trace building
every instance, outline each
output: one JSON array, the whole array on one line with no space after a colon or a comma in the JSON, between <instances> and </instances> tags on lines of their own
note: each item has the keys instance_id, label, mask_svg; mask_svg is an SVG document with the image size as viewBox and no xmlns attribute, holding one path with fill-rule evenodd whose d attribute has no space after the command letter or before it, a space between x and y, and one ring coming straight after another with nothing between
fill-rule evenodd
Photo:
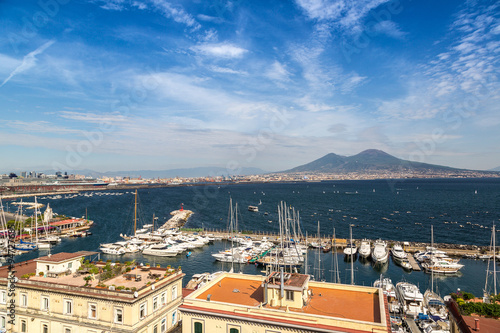
<instances>
[{"instance_id":1,"label":"building","mask_svg":"<svg viewBox=\"0 0 500 333\"><path fill-rule=\"evenodd\" d=\"M8 283L8 266L0 267L0 325L9 332L47 333L51 332L74 333L129 332L150 333L165 333L177 326L179 317L177 309L182 301L181 293L183 273L179 270L145 266L139 267L132 263L90 262L84 258L97 253L83 251L74 253L59 253L20 263L16 263L14 268L17 281L14 285ZM11 305L14 301L14 323L10 322ZM11 297L8 292L15 289L15 296Z\"/></svg>"},{"instance_id":2,"label":"building","mask_svg":"<svg viewBox=\"0 0 500 333\"><path fill-rule=\"evenodd\" d=\"M476 332L487 333L495 333L500 332L500 320L493 318L488 318L477 316L470 316L462 315L456 302L452 299L447 302L447 306L449 311L450 329L450 333L472 333Z\"/></svg>"},{"instance_id":3,"label":"building","mask_svg":"<svg viewBox=\"0 0 500 333\"><path fill-rule=\"evenodd\" d=\"M283 273L273 272L268 277L229 273L223 273L209 283L187 295L179 309L182 315L182 332L207 333L217 332L232 333L323 332L386 333L391 331L387 302L381 290L377 288L309 281L309 275L293 273Z\"/></svg>"}]
</instances>

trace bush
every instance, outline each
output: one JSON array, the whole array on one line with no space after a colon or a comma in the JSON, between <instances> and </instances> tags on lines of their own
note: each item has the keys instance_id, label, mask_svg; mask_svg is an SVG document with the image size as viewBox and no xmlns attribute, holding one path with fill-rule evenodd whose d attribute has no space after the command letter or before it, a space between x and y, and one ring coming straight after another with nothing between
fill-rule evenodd
<instances>
[{"instance_id":1,"label":"bush","mask_svg":"<svg viewBox=\"0 0 500 333\"><path fill-rule=\"evenodd\" d=\"M462 297L465 301L466 300L474 299L475 297L472 293L466 292L462 292Z\"/></svg>"}]
</instances>

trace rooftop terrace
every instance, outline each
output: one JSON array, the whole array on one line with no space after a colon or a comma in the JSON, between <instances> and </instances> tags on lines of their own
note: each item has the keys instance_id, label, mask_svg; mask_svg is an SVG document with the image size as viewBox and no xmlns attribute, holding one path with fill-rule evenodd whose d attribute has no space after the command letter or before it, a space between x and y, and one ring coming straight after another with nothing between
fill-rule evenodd
<instances>
[{"instance_id":1,"label":"rooftop terrace","mask_svg":"<svg viewBox=\"0 0 500 333\"><path fill-rule=\"evenodd\" d=\"M263 310L267 309L273 312L280 311L308 315L319 316L361 322L381 324L385 325L385 316L384 299L377 288L315 282L309 281L309 289L311 293L303 308L290 308L271 307L270 303L264 304L264 276L256 276L236 274L223 274L220 278L213 281L204 288L186 297L185 304L190 304L189 299L193 299L203 302L201 306L207 306L215 309L219 306L214 302L227 304L232 306L253 307ZM296 279L291 281L291 284L303 285L305 281ZM214 305L207 305L208 301ZM201 305L197 301L196 306Z\"/></svg>"}]
</instances>

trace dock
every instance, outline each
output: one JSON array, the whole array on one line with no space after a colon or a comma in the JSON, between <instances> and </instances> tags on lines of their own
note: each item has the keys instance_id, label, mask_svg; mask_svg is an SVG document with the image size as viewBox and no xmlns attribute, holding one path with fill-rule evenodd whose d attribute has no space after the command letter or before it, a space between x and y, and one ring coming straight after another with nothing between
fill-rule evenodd
<instances>
[{"instance_id":1,"label":"dock","mask_svg":"<svg viewBox=\"0 0 500 333\"><path fill-rule=\"evenodd\" d=\"M408 259L413 270L416 271L421 271L421 268L419 264L418 264L413 256L414 255L409 254L408 257Z\"/></svg>"},{"instance_id":2,"label":"dock","mask_svg":"<svg viewBox=\"0 0 500 333\"><path fill-rule=\"evenodd\" d=\"M415 333L420 333L421 331L417 326L414 320L415 319L406 318L405 320L409 329L410 329L410 332Z\"/></svg>"}]
</instances>

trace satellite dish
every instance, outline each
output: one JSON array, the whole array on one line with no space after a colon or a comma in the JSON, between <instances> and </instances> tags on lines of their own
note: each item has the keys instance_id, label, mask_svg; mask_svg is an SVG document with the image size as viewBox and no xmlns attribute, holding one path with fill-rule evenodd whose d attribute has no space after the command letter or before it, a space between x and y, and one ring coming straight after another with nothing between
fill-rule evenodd
<instances>
[{"instance_id":1,"label":"satellite dish","mask_svg":"<svg viewBox=\"0 0 500 333\"><path fill-rule=\"evenodd\" d=\"M134 294L134 298L137 298L138 296L138 292L136 292L138 291L134 292L133 296Z\"/></svg>"}]
</instances>

